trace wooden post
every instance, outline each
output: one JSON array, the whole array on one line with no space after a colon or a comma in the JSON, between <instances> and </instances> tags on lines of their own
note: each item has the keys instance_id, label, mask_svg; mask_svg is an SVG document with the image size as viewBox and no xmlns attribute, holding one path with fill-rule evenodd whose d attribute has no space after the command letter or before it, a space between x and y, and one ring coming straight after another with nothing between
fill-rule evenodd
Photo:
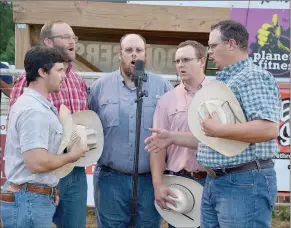
<instances>
[{"instance_id":1,"label":"wooden post","mask_svg":"<svg viewBox=\"0 0 291 228\"><path fill-rule=\"evenodd\" d=\"M30 38L30 26L27 24L15 24L15 65L16 69L23 69L24 67L24 60L25 54L29 49L31 47Z\"/></svg>"}]
</instances>

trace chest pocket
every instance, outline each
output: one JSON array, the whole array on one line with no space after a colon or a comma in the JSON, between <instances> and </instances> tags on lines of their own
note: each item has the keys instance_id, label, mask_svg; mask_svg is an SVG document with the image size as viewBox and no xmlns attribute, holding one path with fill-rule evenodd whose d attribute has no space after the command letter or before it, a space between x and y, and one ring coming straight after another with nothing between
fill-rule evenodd
<instances>
[{"instance_id":1,"label":"chest pocket","mask_svg":"<svg viewBox=\"0 0 291 228\"><path fill-rule=\"evenodd\" d=\"M51 128L51 140L49 142L48 148L49 152L57 153L59 149L63 134L63 129L61 124L55 125L54 123Z\"/></svg>"},{"instance_id":2,"label":"chest pocket","mask_svg":"<svg viewBox=\"0 0 291 228\"><path fill-rule=\"evenodd\" d=\"M108 99L103 99L105 100L100 100L100 116L102 123L103 127L105 128L117 126L119 125L119 105L118 100Z\"/></svg>"},{"instance_id":3,"label":"chest pocket","mask_svg":"<svg viewBox=\"0 0 291 228\"><path fill-rule=\"evenodd\" d=\"M156 98L152 97L145 97L143 103L143 121L144 129L147 129L152 127L153 122L153 118L157 102Z\"/></svg>"},{"instance_id":4,"label":"chest pocket","mask_svg":"<svg viewBox=\"0 0 291 228\"><path fill-rule=\"evenodd\" d=\"M187 125L188 119L188 110L186 106L184 106L180 105L180 106L170 109L168 113L169 122L171 123L171 130L179 131L177 130L183 130L183 126Z\"/></svg>"}]
</instances>

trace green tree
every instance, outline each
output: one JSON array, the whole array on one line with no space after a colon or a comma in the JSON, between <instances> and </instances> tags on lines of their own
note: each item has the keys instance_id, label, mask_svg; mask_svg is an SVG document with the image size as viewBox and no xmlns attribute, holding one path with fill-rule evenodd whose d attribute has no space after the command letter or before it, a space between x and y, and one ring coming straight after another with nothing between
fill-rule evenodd
<instances>
[{"instance_id":1,"label":"green tree","mask_svg":"<svg viewBox=\"0 0 291 228\"><path fill-rule=\"evenodd\" d=\"M5 2L0 1L0 61L10 62L8 63L10 64L14 64L15 60L15 49L14 24L13 19L12 4L11 2L3 1Z\"/></svg>"}]
</instances>

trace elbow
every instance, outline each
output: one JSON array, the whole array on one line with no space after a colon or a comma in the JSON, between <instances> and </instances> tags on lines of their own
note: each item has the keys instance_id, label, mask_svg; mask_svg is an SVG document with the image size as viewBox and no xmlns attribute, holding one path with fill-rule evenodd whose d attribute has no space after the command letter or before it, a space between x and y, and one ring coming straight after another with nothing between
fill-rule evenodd
<instances>
[{"instance_id":1,"label":"elbow","mask_svg":"<svg viewBox=\"0 0 291 228\"><path fill-rule=\"evenodd\" d=\"M273 139L277 139L277 138L279 134L279 124L272 123L272 124L268 129L266 133L267 139L266 141L273 140Z\"/></svg>"},{"instance_id":2,"label":"elbow","mask_svg":"<svg viewBox=\"0 0 291 228\"><path fill-rule=\"evenodd\" d=\"M44 166L37 164L32 164L34 165L30 164L32 165L26 165L27 169L33 174L37 174L47 172L47 170L45 170L45 166Z\"/></svg>"}]
</instances>

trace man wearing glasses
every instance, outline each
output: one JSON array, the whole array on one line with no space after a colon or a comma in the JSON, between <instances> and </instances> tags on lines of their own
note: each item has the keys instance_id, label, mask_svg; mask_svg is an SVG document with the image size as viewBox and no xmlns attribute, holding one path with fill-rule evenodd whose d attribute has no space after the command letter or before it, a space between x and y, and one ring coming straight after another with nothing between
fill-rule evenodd
<instances>
[{"instance_id":1,"label":"man wearing glasses","mask_svg":"<svg viewBox=\"0 0 291 228\"><path fill-rule=\"evenodd\" d=\"M204 84L208 82L204 73L204 69L206 61L206 55L207 49L201 44L195 41L188 40L179 44L177 51L176 51L174 63L175 63L177 72L181 79L181 83L172 90L168 92L159 99L154 116L154 122L153 127L164 129L168 131L189 131L187 116L189 106L195 94ZM192 179L204 185L207 174L202 166L198 164L196 157L197 149L191 149L172 144L158 153L150 153L150 161L156 200L158 205L163 209L170 209L166 206L166 202L174 205L174 201L169 198L168 195L175 196L166 185L162 184L162 177L163 173L181 176Z\"/></svg>"},{"instance_id":2,"label":"man wearing glasses","mask_svg":"<svg viewBox=\"0 0 291 228\"><path fill-rule=\"evenodd\" d=\"M224 82L229 86L237 98L247 118L247 122L234 124L222 124L217 116L201 121L201 127L207 136L234 140L251 143L242 153L232 157L227 157L199 142L197 158L198 162L209 170L204 187L201 208L201 228L208 227L271 227L272 210L274 207L277 194L277 186L276 175L272 158L280 151L276 139L278 135L281 105L279 88L272 74L252 62L248 57L248 45L249 33L243 25L235 21L228 20L212 25L208 43L209 47L208 52L216 66L220 71L217 75L217 80ZM174 141L177 145L195 148L197 144L194 137L189 133L180 132L175 134L159 131L158 140L152 138L146 142L152 142L156 145L147 145L157 152L157 142L161 145L167 141Z\"/></svg>"},{"instance_id":3,"label":"man wearing glasses","mask_svg":"<svg viewBox=\"0 0 291 228\"><path fill-rule=\"evenodd\" d=\"M59 111L60 105L64 104L70 109L72 113L79 112L88 108L87 99L87 87L83 79L78 75L72 71L72 66L71 62L75 59L76 45L78 38L74 33L71 27L66 23L62 21L52 21L47 23L42 27L40 35L40 42L47 47L53 47L59 49L67 61L64 63L65 67L66 76L59 92L53 93L49 95L49 99ZM71 173L59 181L59 193L60 201L56 209L53 220L58 228L74 228L72 227L83 228L86 224L86 213L87 191L87 181L84 167L75 167ZM18 97L23 93L23 89L27 86L26 78L24 72L16 81L11 92L10 107L14 104Z\"/></svg>"}]
</instances>

